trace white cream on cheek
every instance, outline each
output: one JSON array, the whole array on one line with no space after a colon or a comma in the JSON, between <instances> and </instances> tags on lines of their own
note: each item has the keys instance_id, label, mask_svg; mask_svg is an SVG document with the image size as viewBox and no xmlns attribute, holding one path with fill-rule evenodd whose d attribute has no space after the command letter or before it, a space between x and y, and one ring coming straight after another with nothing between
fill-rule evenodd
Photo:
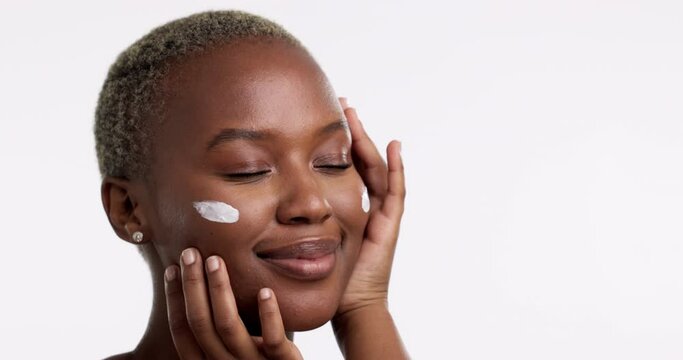
<instances>
[{"instance_id":1,"label":"white cream on cheek","mask_svg":"<svg viewBox=\"0 0 683 360\"><path fill-rule=\"evenodd\" d=\"M367 213L369 211L370 207L370 201L367 190L367 187L364 186L363 188L363 192L361 196L361 206L363 211Z\"/></svg>"},{"instance_id":2,"label":"white cream on cheek","mask_svg":"<svg viewBox=\"0 0 683 360\"><path fill-rule=\"evenodd\" d=\"M197 212L204 218L210 221L225 223L236 223L239 219L239 210L226 203L218 201L206 200L208 201L199 201L192 203Z\"/></svg>"}]
</instances>

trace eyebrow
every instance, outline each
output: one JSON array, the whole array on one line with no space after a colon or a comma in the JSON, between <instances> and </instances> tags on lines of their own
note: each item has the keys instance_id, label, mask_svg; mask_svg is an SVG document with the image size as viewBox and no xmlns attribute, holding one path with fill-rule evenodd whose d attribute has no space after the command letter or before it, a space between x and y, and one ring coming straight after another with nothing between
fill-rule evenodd
<instances>
[{"instance_id":1,"label":"eyebrow","mask_svg":"<svg viewBox=\"0 0 683 360\"><path fill-rule=\"evenodd\" d=\"M207 151L209 151L215 147L223 143L238 140L257 141L272 138L273 133L269 131L262 131L234 128L224 128L217 133L207 144ZM326 125L318 130L316 135L318 136L331 134L337 131L345 131L349 129L348 124L344 119L339 119Z\"/></svg>"}]
</instances>

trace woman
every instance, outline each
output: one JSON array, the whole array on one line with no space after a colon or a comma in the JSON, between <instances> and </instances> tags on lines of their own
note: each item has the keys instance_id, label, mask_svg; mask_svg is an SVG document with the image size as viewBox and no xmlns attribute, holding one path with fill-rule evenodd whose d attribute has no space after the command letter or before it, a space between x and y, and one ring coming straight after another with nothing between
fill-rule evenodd
<instances>
[{"instance_id":1,"label":"woman","mask_svg":"<svg viewBox=\"0 0 683 360\"><path fill-rule=\"evenodd\" d=\"M210 11L173 21L151 31L122 53L110 69L97 106L95 132L102 181L101 193L104 207L114 231L122 239L138 246L150 267L154 281L154 303L147 331L134 351L112 357L117 359L228 358L294 359L302 357L293 342L293 332L316 328L331 320L342 352L349 358L407 358L387 307L388 281L403 208L405 191L399 141L392 141L387 148L388 167L364 131L354 109L338 97L312 56L294 37L278 25L264 18L238 11Z\"/></svg>"}]
</instances>

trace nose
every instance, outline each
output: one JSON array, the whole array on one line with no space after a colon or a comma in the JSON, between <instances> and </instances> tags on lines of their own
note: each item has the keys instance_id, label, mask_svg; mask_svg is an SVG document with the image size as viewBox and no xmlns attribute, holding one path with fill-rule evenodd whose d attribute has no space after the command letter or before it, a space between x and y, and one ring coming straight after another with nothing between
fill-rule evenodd
<instances>
[{"instance_id":1,"label":"nose","mask_svg":"<svg viewBox=\"0 0 683 360\"><path fill-rule=\"evenodd\" d=\"M279 222L285 224L307 224L322 223L332 216L332 210L315 176L306 172L300 172L283 179L281 196L276 215Z\"/></svg>"}]
</instances>

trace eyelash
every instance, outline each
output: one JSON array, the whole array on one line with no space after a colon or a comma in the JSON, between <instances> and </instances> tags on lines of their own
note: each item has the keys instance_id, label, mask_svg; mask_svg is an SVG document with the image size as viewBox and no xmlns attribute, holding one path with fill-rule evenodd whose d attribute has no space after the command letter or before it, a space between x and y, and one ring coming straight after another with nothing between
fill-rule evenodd
<instances>
[{"instance_id":1,"label":"eyelash","mask_svg":"<svg viewBox=\"0 0 683 360\"><path fill-rule=\"evenodd\" d=\"M351 164L349 163L344 163L342 164L334 164L319 166L316 167L319 168L327 168L343 170L347 169L351 167Z\"/></svg>"},{"instance_id":2,"label":"eyelash","mask_svg":"<svg viewBox=\"0 0 683 360\"><path fill-rule=\"evenodd\" d=\"M270 170L264 170L262 171L250 173L236 173L226 174L225 176L229 178L239 179L246 178L254 177L266 174L270 172Z\"/></svg>"},{"instance_id":3,"label":"eyelash","mask_svg":"<svg viewBox=\"0 0 683 360\"><path fill-rule=\"evenodd\" d=\"M259 176L264 175L271 172L269 170L260 171L251 173L237 173L225 174L225 177L232 179L245 179ZM328 165L316 166L316 168L333 169L333 171L342 171L347 169L351 167L351 163L344 163L342 164L332 164Z\"/></svg>"}]
</instances>

